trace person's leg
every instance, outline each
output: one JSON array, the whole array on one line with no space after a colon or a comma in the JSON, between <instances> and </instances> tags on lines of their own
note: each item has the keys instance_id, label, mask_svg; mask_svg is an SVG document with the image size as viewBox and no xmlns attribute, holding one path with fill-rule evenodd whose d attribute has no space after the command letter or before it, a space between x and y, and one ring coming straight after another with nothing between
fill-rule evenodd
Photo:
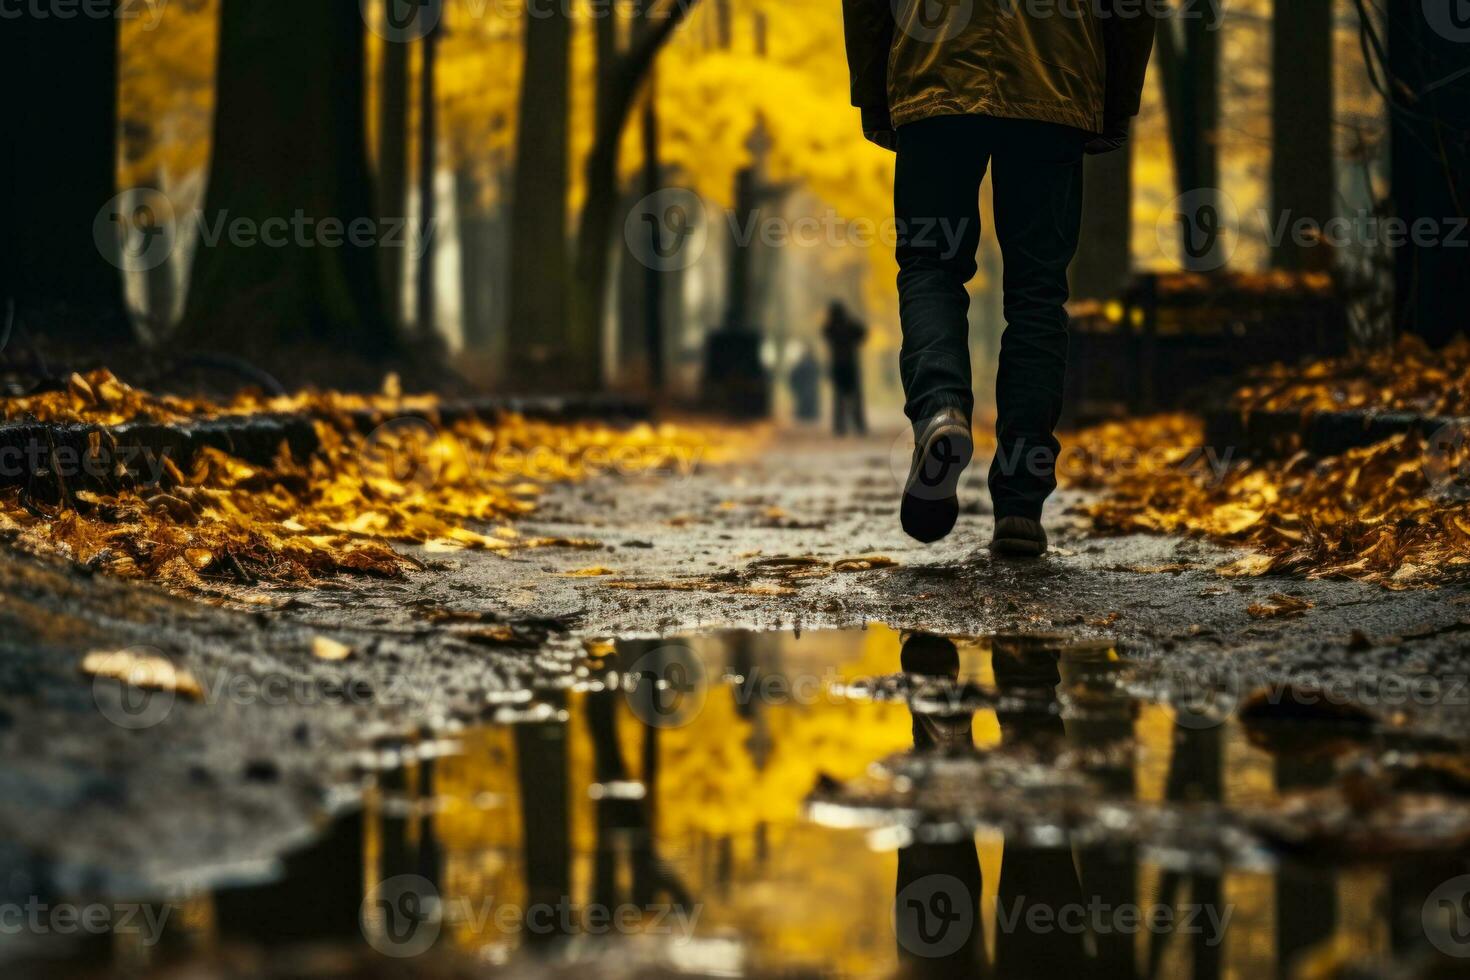
<instances>
[{"instance_id":1,"label":"person's leg","mask_svg":"<svg viewBox=\"0 0 1470 980\"><path fill-rule=\"evenodd\" d=\"M1083 135L1077 129L1046 123L1016 120L991 120L995 128L994 192L996 232L1004 263L1004 310L1007 326L1003 333L996 390L997 410L997 451L988 479L996 518L1017 517L1039 520L1044 502L1056 487L1055 466L1059 445L1053 433L1061 413L1067 350L1068 267L1076 251L1080 227L1083 165Z\"/></svg>"},{"instance_id":2,"label":"person's leg","mask_svg":"<svg viewBox=\"0 0 1470 980\"><path fill-rule=\"evenodd\" d=\"M976 116L938 116L899 128L895 185L895 214L898 230L898 285L902 338L900 369L909 420L917 425L947 408L959 408L968 419L974 406L968 340L969 297L964 285L977 273L976 256L980 237L979 190L988 162L983 136L986 120Z\"/></svg>"}]
</instances>

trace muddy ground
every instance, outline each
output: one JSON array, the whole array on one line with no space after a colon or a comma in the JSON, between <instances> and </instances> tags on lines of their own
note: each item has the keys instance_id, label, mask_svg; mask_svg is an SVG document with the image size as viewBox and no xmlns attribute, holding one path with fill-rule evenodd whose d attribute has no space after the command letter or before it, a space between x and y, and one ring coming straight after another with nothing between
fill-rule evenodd
<instances>
[{"instance_id":1,"label":"muddy ground","mask_svg":"<svg viewBox=\"0 0 1470 980\"><path fill-rule=\"evenodd\" d=\"M1470 675L1470 587L1398 592L1353 582L1220 578L1213 569L1233 556L1207 543L1162 537L1093 538L1069 510L1081 498L1063 492L1048 513L1056 553L1040 562L993 561L983 549L990 525L980 466L966 485L961 527L944 543L926 548L906 539L897 524L897 478L889 438L833 443L814 434L785 433L748 463L683 475L601 479L552 490L523 533L596 539L603 548L418 554L427 567L402 581L343 580L312 590L259 587L226 590L204 604L145 586L81 574L61 562L6 553L0 567L0 881L11 894L144 895L264 874L270 858L309 836L335 801L350 800L361 777L459 725L538 716L540 693L585 677L584 641L602 637L657 636L728 626L809 630L881 621L897 628L963 634L1051 631L1115 641L1128 658L1146 666L1159 695L1224 713L1261 683L1334 684L1394 729L1463 744L1470 736L1462 679ZM166 655L200 681L204 698L166 697L124 705L122 687L78 672L87 651L141 647ZM1311 609L1262 619L1247 610L1279 593L1307 600ZM311 653L316 637L333 638L354 650L345 661L327 662ZM1433 678L1429 696L1385 694L1385 682ZM884 556L893 566L832 572L830 563L857 556Z\"/></svg>"}]
</instances>

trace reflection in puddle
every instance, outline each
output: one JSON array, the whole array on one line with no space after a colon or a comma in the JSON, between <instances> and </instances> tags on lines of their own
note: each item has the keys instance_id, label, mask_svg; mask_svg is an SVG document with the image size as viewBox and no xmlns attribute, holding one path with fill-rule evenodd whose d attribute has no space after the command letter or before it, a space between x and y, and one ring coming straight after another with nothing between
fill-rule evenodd
<instances>
[{"instance_id":1,"label":"reflection in puddle","mask_svg":"<svg viewBox=\"0 0 1470 980\"><path fill-rule=\"evenodd\" d=\"M1415 958L1427 950L1425 896L1468 868L1451 847L1413 859L1385 844L1374 855L1321 845L1344 826L1383 844L1373 813L1394 809L1364 795L1354 759L1386 756L1367 730L1290 747L1233 717L1219 725L1134 696L1130 665L1108 646L1040 637L950 639L872 629L783 635L742 633L597 646L588 685L559 695L545 720L466 732L457 753L383 775L359 812L335 822L321 842L290 858L279 883L192 899L160 945L126 952L141 966L310 939L378 961L458 954L523 971L594 959L602 972L712 976L753 975L1080 977L1334 975L1334 965ZM1427 839L1452 839L1457 811L1413 797ZM278 973L336 973L315 959ZM1347 815L1334 825L1329 793Z\"/></svg>"}]
</instances>

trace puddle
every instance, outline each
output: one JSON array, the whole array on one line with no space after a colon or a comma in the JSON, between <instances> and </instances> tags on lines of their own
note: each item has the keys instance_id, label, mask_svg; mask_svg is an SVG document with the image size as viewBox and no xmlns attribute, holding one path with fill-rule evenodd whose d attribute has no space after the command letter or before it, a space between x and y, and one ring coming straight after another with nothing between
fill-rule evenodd
<instances>
[{"instance_id":1,"label":"puddle","mask_svg":"<svg viewBox=\"0 0 1470 980\"><path fill-rule=\"evenodd\" d=\"M1470 771L1463 759L1401 743L1352 706L1320 711L1243 694L1228 704L1172 706L1150 697L1158 679L1108 644L1042 636L951 639L873 627L861 631L717 634L681 639L589 645L588 678L526 723L469 730L457 738L457 751L378 776L360 808L332 823L317 843L285 859L274 883L187 896L165 906L157 928L115 929L82 950L72 967L163 975L176 965L192 976L460 975L465 963L525 975L711 976L1237 977L1278 975L1373 976L1376 962L1410 977L1444 964L1470 966Z\"/></svg>"}]
</instances>

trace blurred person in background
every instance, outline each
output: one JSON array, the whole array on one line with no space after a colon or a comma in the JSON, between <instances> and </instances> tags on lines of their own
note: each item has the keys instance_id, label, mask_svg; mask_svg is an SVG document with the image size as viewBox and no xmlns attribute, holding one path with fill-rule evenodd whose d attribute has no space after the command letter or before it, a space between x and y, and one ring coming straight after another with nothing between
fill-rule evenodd
<instances>
[{"instance_id":1,"label":"blurred person in background","mask_svg":"<svg viewBox=\"0 0 1470 980\"><path fill-rule=\"evenodd\" d=\"M1068 267L1078 246L1084 154L1117 150L1125 144L1140 98L1155 31L1156 4L1106 0L1036 5L1004 0L843 0L852 96L868 140L897 153L895 208L902 345L900 371L916 445L900 509L905 532L926 544L947 536L958 517L958 483L973 454L973 396L968 341L968 282L974 277L980 236L979 189L992 160L996 233L1004 263L1004 329L996 387L998 449L988 477L996 521L991 551L1011 556L1039 556L1048 549L1041 509L1053 490L1067 346Z\"/></svg>"},{"instance_id":2,"label":"blurred person in background","mask_svg":"<svg viewBox=\"0 0 1470 980\"><path fill-rule=\"evenodd\" d=\"M800 345L801 353L790 371L788 378L794 405L794 414L797 421L803 424L812 424L820 418L820 391L821 369L810 345L804 343Z\"/></svg>"},{"instance_id":3,"label":"blurred person in background","mask_svg":"<svg viewBox=\"0 0 1470 980\"><path fill-rule=\"evenodd\" d=\"M857 435L865 435L867 431L863 399L860 354L867 335L867 327L852 316L841 302L833 301L829 307L827 320L823 329L823 335L829 347L831 377L834 393L833 429L836 436L843 437L850 431Z\"/></svg>"}]
</instances>

